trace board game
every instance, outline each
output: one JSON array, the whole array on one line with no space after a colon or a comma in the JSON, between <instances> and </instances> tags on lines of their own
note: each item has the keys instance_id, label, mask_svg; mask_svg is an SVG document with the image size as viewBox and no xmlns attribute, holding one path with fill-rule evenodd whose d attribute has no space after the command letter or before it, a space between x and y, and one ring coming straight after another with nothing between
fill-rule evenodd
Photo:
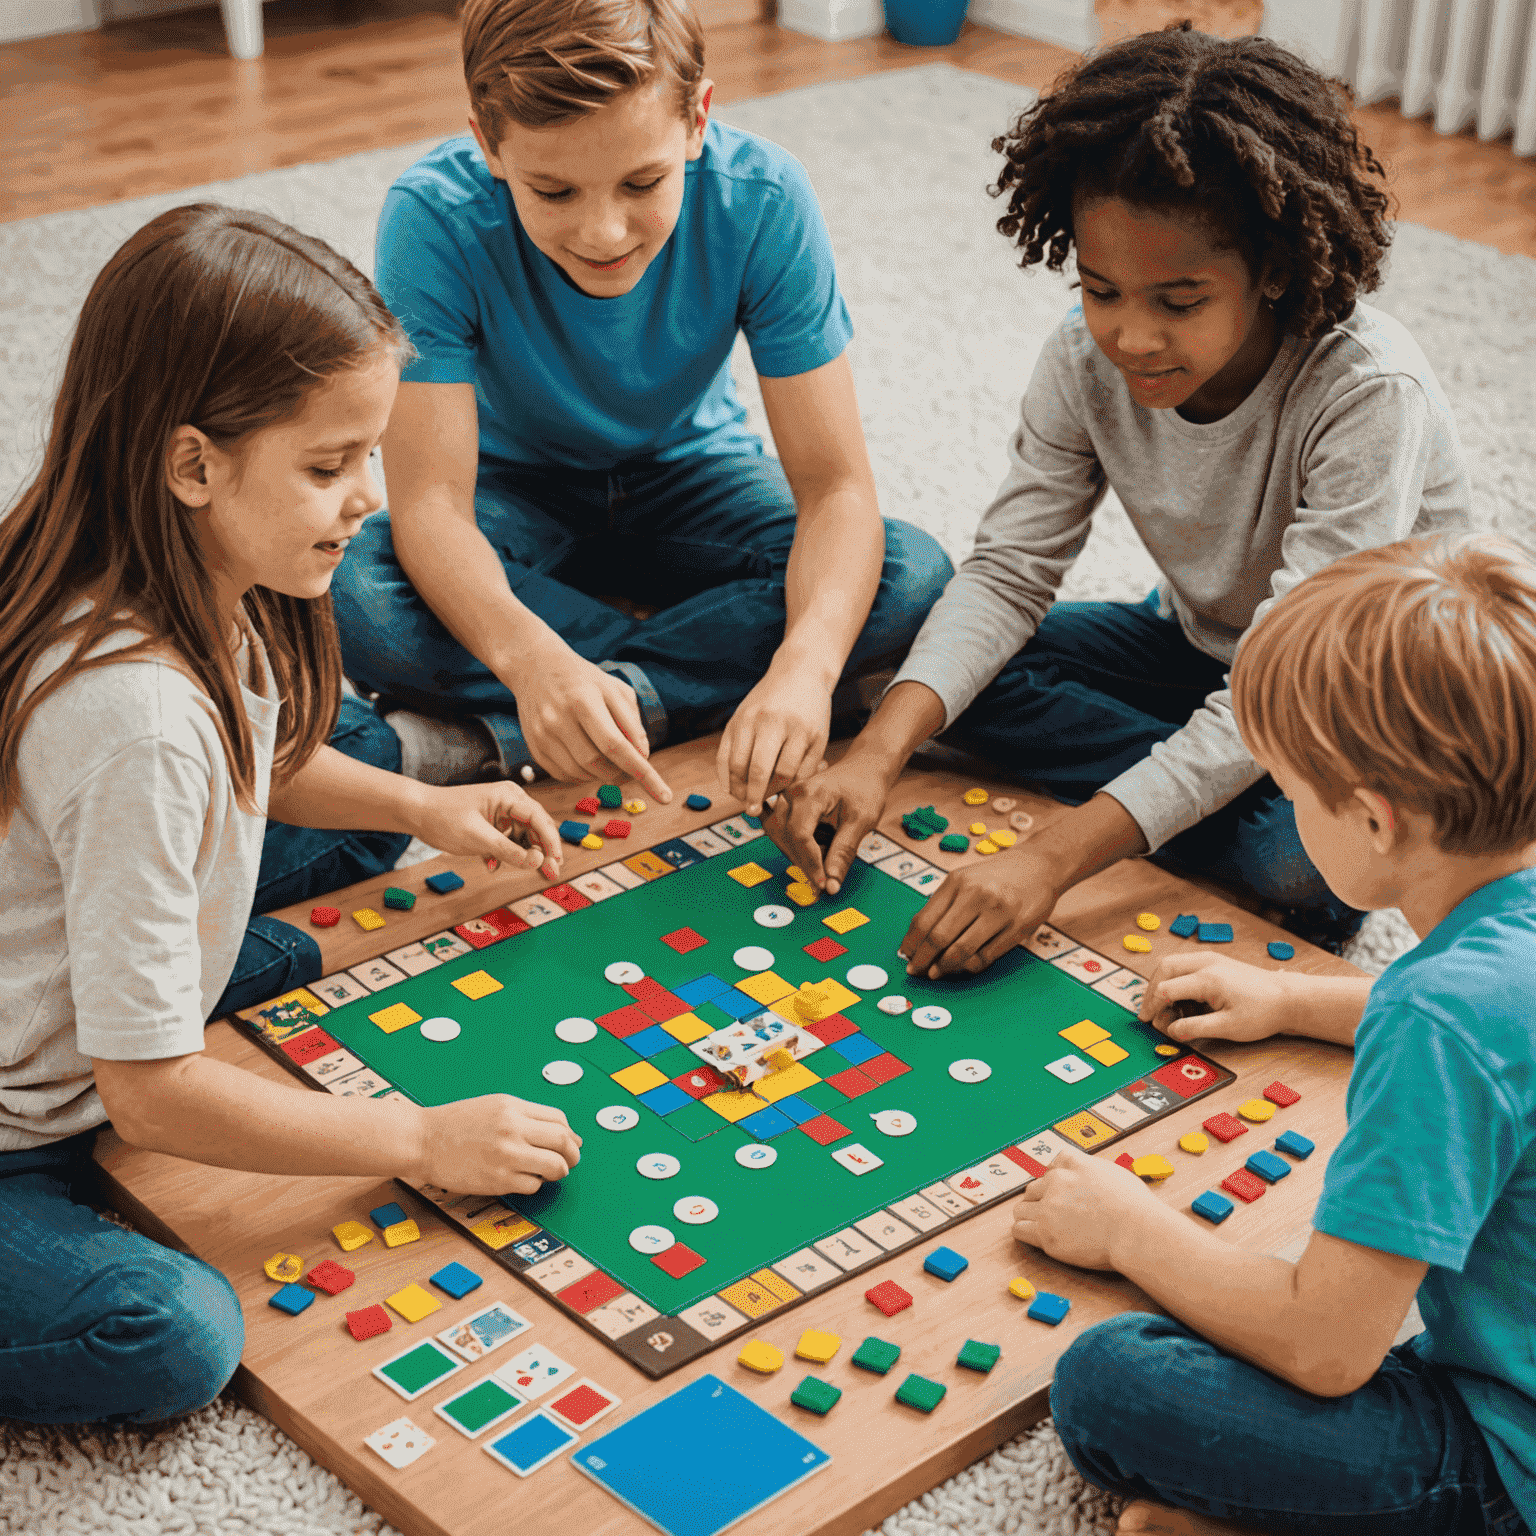
<instances>
[{"instance_id":1,"label":"board game","mask_svg":"<svg viewBox=\"0 0 1536 1536\"><path fill-rule=\"evenodd\" d=\"M1227 1069L1168 1041L1135 1018L1144 979L1047 926L979 976L933 982L907 976L896 946L944 873L878 832L866 838L839 894L802 905L808 889L751 818L731 817L579 876L277 999L244 1021L266 1048L316 1087L336 1094L401 1095L427 1106L500 1091L560 1107L584 1140L580 1166L532 1196L465 1197L428 1187L417 1191L489 1252L653 1378L662 1376L798 1301L1015 1194L1068 1145L1092 1150L1233 1080Z\"/></svg>"}]
</instances>

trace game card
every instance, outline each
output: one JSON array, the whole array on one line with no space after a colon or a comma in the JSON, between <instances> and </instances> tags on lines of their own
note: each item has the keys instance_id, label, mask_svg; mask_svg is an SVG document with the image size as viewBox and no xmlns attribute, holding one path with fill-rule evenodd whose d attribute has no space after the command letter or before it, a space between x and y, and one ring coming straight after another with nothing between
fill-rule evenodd
<instances>
[{"instance_id":1,"label":"game card","mask_svg":"<svg viewBox=\"0 0 1536 1536\"><path fill-rule=\"evenodd\" d=\"M503 1344L527 1331L531 1326L530 1322L501 1301L485 1307L438 1334L438 1339L467 1361L475 1362Z\"/></svg>"},{"instance_id":2,"label":"game card","mask_svg":"<svg viewBox=\"0 0 1536 1536\"><path fill-rule=\"evenodd\" d=\"M547 1464L562 1452L579 1441L579 1436L541 1410L524 1419L514 1429L481 1447L495 1460L521 1477L527 1477Z\"/></svg>"},{"instance_id":3,"label":"game card","mask_svg":"<svg viewBox=\"0 0 1536 1536\"><path fill-rule=\"evenodd\" d=\"M526 1403L526 1399L506 1387L492 1374L433 1407L434 1412L471 1440L506 1420Z\"/></svg>"},{"instance_id":4,"label":"game card","mask_svg":"<svg viewBox=\"0 0 1536 1536\"><path fill-rule=\"evenodd\" d=\"M527 1349L499 1368L495 1375L507 1386L531 1399L537 1399L576 1374L576 1367L541 1347L535 1346Z\"/></svg>"},{"instance_id":5,"label":"game card","mask_svg":"<svg viewBox=\"0 0 1536 1536\"><path fill-rule=\"evenodd\" d=\"M466 1362L456 1358L430 1339L410 1347L373 1368L373 1374L406 1401L412 1401L430 1388L466 1367Z\"/></svg>"},{"instance_id":6,"label":"game card","mask_svg":"<svg viewBox=\"0 0 1536 1536\"><path fill-rule=\"evenodd\" d=\"M615 1409L622 1402L617 1396L602 1388L588 1377L562 1390L545 1405L544 1410L579 1434Z\"/></svg>"},{"instance_id":7,"label":"game card","mask_svg":"<svg viewBox=\"0 0 1536 1536\"><path fill-rule=\"evenodd\" d=\"M436 1444L436 1440L406 1417L402 1417L365 1437L364 1443L376 1452L392 1467L399 1469L408 1466Z\"/></svg>"}]
</instances>

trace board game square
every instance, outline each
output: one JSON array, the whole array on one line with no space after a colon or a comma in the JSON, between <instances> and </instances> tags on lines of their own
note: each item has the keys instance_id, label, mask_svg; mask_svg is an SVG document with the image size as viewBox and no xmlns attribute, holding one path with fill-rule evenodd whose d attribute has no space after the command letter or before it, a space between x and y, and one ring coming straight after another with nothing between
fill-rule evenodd
<instances>
[{"instance_id":1,"label":"board game square","mask_svg":"<svg viewBox=\"0 0 1536 1536\"><path fill-rule=\"evenodd\" d=\"M1007 1158L1034 1178L1042 1177L1047 1168L1017 1146L1010 1146L1002 1149L1001 1155Z\"/></svg>"},{"instance_id":2,"label":"board game square","mask_svg":"<svg viewBox=\"0 0 1536 1536\"><path fill-rule=\"evenodd\" d=\"M642 1010L657 1024L662 1024L689 1011L687 1005L673 993L648 975L637 982L625 984L623 989L630 995L636 1005Z\"/></svg>"},{"instance_id":3,"label":"board game square","mask_svg":"<svg viewBox=\"0 0 1536 1536\"><path fill-rule=\"evenodd\" d=\"M869 917L854 908L850 907L822 919L823 923L841 936L869 922Z\"/></svg>"},{"instance_id":4,"label":"board game square","mask_svg":"<svg viewBox=\"0 0 1536 1536\"><path fill-rule=\"evenodd\" d=\"M881 1054L883 1049L862 1032L854 1031L831 1043L833 1050L839 1054L851 1065L857 1066Z\"/></svg>"},{"instance_id":5,"label":"board game square","mask_svg":"<svg viewBox=\"0 0 1536 1536\"><path fill-rule=\"evenodd\" d=\"M759 1097L770 1103L776 1103L783 1098L810 1088L822 1080L802 1062L795 1062L789 1067L768 1074L753 1086Z\"/></svg>"},{"instance_id":6,"label":"board game square","mask_svg":"<svg viewBox=\"0 0 1536 1536\"><path fill-rule=\"evenodd\" d=\"M705 1099L691 1103L667 1116L666 1121L668 1128L691 1142L698 1143L725 1130L727 1122L711 1108Z\"/></svg>"},{"instance_id":7,"label":"board game square","mask_svg":"<svg viewBox=\"0 0 1536 1536\"><path fill-rule=\"evenodd\" d=\"M749 1092L733 1089L713 1094L699 1101L723 1119L735 1123L748 1117L762 1107L762 1101Z\"/></svg>"},{"instance_id":8,"label":"board game square","mask_svg":"<svg viewBox=\"0 0 1536 1536\"><path fill-rule=\"evenodd\" d=\"M821 1112L807 1104L797 1095L790 1095L776 1101L775 1106L778 1112L786 1116L796 1125L801 1125L816 1117Z\"/></svg>"},{"instance_id":9,"label":"board game square","mask_svg":"<svg viewBox=\"0 0 1536 1536\"><path fill-rule=\"evenodd\" d=\"M1054 1129L1079 1146L1090 1149L1106 1144L1117 1134L1114 1128L1087 1111L1083 1111L1055 1124Z\"/></svg>"},{"instance_id":10,"label":"board game square","mask_svg":"<svg viewBox=\"0 0 1536 1536\"><path fill-rule=\"evenodd\" d=\"M762 1011L763 1004L732 987L710 999L708 1006L718 1008L728 1015L732 1021L748 1018Z\"/></svg>"},{"instance_id":11,"label":"board game square","mask_svg":"<svg viewBox=\"0 0 1536 1536\"><path fill-rule=\"evenodd\" d=\"M856 1068L850 1067L843 1071L824 1078L825 1082L850 1099L871 1091L877 1086L870 1078Z\"/></svg>"},{"instance_id":12,"label":"board game square","mask_svg":"<svg viewBox=\"0 0 1536 1536\"><path fill-rule=\"evenodd\" d=\"M678 1242L665 1252L652 1256L651 1262L674 1279L682 1278L705 1263L705 1259L683 1243Z\"/></svg>"},{"instance_id":13,"label":"board game square","mask_svg":"<svg viewBox=\"0 0 1536 1536\"><path fill-rule=\"evenodd\" d=\"M654 1021L638 1007L630 1004L597 1017L595 1021L601 1028L617 1038L624 1039L652 1027Z\"/></svg>"},{"instance_id":14,"label":"board game square","mask_svg":"<svg viewBox=\"0 0 1536 1536\"><path fill-rule=\"evenodd\" d=\"M313 1028L291 1037L280 1044L279 1049L297 1065L302 1066L340 1049L338 1043L323 1029Z\"/></svg>"},{"instance_id":15,"label":"board game square","mask_svg":"<svg viewBox=\"0 0 1536 1536\"><path fill-rule=\"evenodd\" d=\"M1153 1080L1169 1088L1183 1099L1192 1098L1217 1082L1218 1075L1215 1069L1198 1057L1191 1055L1169 1062L1150 1074Z\"/></svg>"},{"instance_id":16,"label":"board game square","mask_svg":"<svg viewBox=\"0 0 1536 1536\"><path fill-rule=\"evenodd\" d=\"M847 948L829 935L821 938L804 947L804 952L819 962L828 963L848 952Z\"/></svg>"},{"instance_id":17,"label":"board game square","mask_svg":"<svg viewBox=\"0 0 1536 1536\"><path fill-rule=\"evenodd\" d=\"M586 896L573 888L570 884L559 884L547 888L540 894L568 912L575 912L594 905L592 901Z\"/></svg>"},{"instance_id":18,"label":"board game square","mask_svg":"<svg viewBox=\"0 0 1536 1536\"><path fill-rule=\"evenodd\" d=\"M645 1029L624 1037L624 1041L627 1046L643 1057L657 1056L679 1044L675 1038L659 1025L651 1025Z\"/></svg>"},{"instance_id":19,"label":"board game square","mask_svg":"<svg viewBox=\"0 0 1536 1536\"><path fill-rule=\"evenodd\" d=\"M701 1019L695 1013L689 1012L670 1020L659 1026L679 1042L685 1045L691 1044L713 1032L712 1027Z\"/></svg>"},{"instance_id":20,"label":"board game square","mask_svg":"<svg viewBox=\"0 0 1536 1536\"><path fill-rule=\"evenodd\" d=\"M661 937L661 942L679 954L685 954L706 945L708 941L694 929L685 926Z\"/></svg>"},{"instance_id":21,"label":"board game square","mask_svg":"<svg viewBox=\"0 0 1536 1536\"><path fill-rule=\"evenodd\" d=\"M827 1045L831 1045L857 1031L857 1026L840 1012L835 1012L822 1019L805 1025L806 1030Z\"/></svg>"},{"instance_id":22,"label":"board game square","mask_svg":"<svg viewBox=\"0 0 1536 1536\"><path fill-rule=\"evenodd\" d=\"M454 926L454 932L477 950L506 938L529 931L530 924L504 906Z\"/></svg>"},{"instance_id":23,"label":"board game square","mask_svg":"<svg viewBox=\"0 0 1536 1536\"><path fill-rule=\"evenodd\" d=\"M1113 1066L1128 1058L1129 1052L1111 1040L1105 1040L1086 1048L1085 1053L1103 1066Z\"/></svg>"},{"instance_id":24,"label":"board game square","mask_svg":"<svg viewBox=\"0 0 1536 1536\"><path fill-rule=\"evenodd\" d=\"M878 1086L890 1081L912 1070L909 1064L888 1053L883 1053L864 1062L859 1069Z\"/></svg>"},{"instance_id":25,"label":"board game square","mask_svg":"<svg viewBox=\"0 0 1536 1536\"><path fill-rule=\"evenodd\" d=\"M727 1088L726 1080L706 1064L700 1063L693 1069L672 1079L673 1083L682 1091L693 1099L702 1099Z\"/></svg>"},{"instance_id":26,"label":"board game square","mask_svg":"<svg viewBox=\"0 0 1536 1536\"><path fill-rule=\"evenodd\" d=\"M745 888L750 889L772 878L771 873L755 862L749 862L735 867L728 871L730 877Z\"/></svg>"},{"instance_id":27,"label":"board game square","mask_svg":"<svg viewBox=\"0 0 1536 1536\"><path fill-rule=\"evenodd\" d=\"M761 1007L765 1008L795 993L796 987L770 969L744 978L736 983L736 989L757 1000Z\"/></svg>"},{"instance_id":28,"label":"board game square","mask_svg":"<svg viewBox=\"0 0 1536 1536\"><path fill-rule=\"evenodd\" d=\"M502 984L482 969L468 974L453 981L451 985L470 1000L479 1000L503 989Z\"/></svg>"},{"instance_id":29,"label":"board game square","mask_svg":"<svg viewBox=\"0 0 1536 1536\"><path fill-rule=\"evenodd\" d=\"M656 845L650 852L669 863L674 869L680 870L700 861L702 856L679 837Z\"/></svg>"},{"instance_id":30,"label":"board game square","mask_svg":"<svg viewBox=\"0 0 1536 1536\"><path fill-rule=\"evenodd\" d=\"M747 1116L735 1123L757 1141L767 1141L794 1128L795 1122L774 1107L770 1106Z\"/></svg>"},{"instance_id":31,"label":"board game square","mask_svg":"<svg viewBox=\"0 0 1536 1536\"><path fill-rule=\"evenodd\" d=\"M665 1116L695 1101L674 1083L669 1081L638 1095L640 1102L657 1115Z\"/></svg>"},{"instance_id":32,"label":"board game square","mask_svg":"<svg viewBox=\"0 0 1536 1536\"><path fill-rule=\"evenodd\" d=\"M1075 1048L1084 1050L1093 1045L1110 1038L1110 1032L1092 1021L1085 1019L1056 1033Z\"/></svg>"},{"instance_id":33,"label":"board game square","mask_svg":"<svg viewBox=\"0 0 1536 1536\"><path fill-rule=\"evenodd\" d=\"M624 859L620 862L634 874L640 876L642 880L649 882L674 872L674 866L648 850Z\"/></svg>"},{"instance_id":34,"label":"board game square","mask_svg":"<svg viewBox=\"0 0 1536 1536\"><path fill-rule=\"evenodd\" d=\"M664 1075L649 1063L643 1061L610 1074L612 1081L636 1096L658 1087L668 1081Z\"/></svg>"},{"instance_id":35,"label":"board game square","mask_svg":"<svg viewBox=\"0 0 1536 1536\"><path fill-rule=\"evenodd\" d=\"M625 1293L625 1287L601 1271L594 1271L556 1293L558 1299L573 1310L584 1316L598 1307L604 1305Z\"/></svg>"},{"instance_id":36,"label":"board game square","mask_svg":"<svg viewBox=\"0 0 1536 1536\"><path fill-rule=\"evenodd\" d=\"M826 1146L850 1134L849 1130L829 1115L819 1114L815 1118L800 1125L799 1129L820 1145Z\"/></svg>"},{"instance_id":37,"label":"board game square","mask_svg":"<svg viewBox=\"0 0 1536 1536\"><path fill-rule=\"evenodd\" d=\"M730 990L730 984L709 972L674 989L676 995L690 1007L709 1001L723 992Z\"/></svg>"}]
</instances>

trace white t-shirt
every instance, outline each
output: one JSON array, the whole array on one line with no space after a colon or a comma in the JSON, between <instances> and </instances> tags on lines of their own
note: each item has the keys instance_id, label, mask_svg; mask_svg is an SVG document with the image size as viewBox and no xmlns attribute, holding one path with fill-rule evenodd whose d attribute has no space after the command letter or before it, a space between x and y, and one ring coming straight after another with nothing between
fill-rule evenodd
<instances>
[{"instance_id":1,"label":"white t-shirt","mask_svg":"<svg viewBox=\"0 0 1536 1536\"><path fill-rule=\"evenodd\" d=\"M185 674L166 662L145 658L111 664L74 676L40 705L24 729L19 752L20 801L0 845L0 1152L35 1147L92 1128L108 1118L94 1084L90 1059L157 1060L202 1050L204 1022L233 972L252 908L266 818L240 809L208 698ZM279 705L241 686L255 747L257 806L266 807ZM33 687L67 659L72 641L47 651L30 679ZM121 649L139 637L127 631L110 636L94 654ZM262 657L256 676L269 676Z\"/></svg>"}]
</instances>

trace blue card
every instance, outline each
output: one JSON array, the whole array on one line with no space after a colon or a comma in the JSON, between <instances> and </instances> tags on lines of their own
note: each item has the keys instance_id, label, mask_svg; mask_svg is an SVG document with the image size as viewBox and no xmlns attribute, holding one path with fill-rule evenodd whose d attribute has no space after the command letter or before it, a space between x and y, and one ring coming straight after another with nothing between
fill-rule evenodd
<instances>
[{"instance_id":1,"label":"blue card","mask_svg":"<svg viewBox=\"0 0 1536 1536\"><path fill-rule=\"evenodd\" d=\"M709 1373L589 1444L571 1457L575 1466L667 1536L716 1536L830 1463L831 1456L716 1376ZM708 1446L709 1476L700 1477L699 1461L681 1448Z\"/></svg>"}]
</instances>

